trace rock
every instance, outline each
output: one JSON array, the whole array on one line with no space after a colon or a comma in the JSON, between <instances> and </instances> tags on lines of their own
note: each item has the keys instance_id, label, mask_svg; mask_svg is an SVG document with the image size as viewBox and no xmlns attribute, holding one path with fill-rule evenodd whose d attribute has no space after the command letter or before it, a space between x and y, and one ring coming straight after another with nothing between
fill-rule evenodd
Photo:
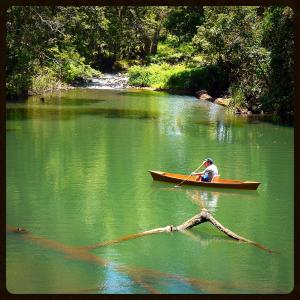
<instances>
[{"instance_id":1,"label":"rock","mask_svg":"<svg viewBox=\"0 0 300 300\"><path fill-rule=\"evenodd\" d=\"M229 106L230 102L231 102L231 98L216 98L214 101L214 103L221 105L226 107Z\"/></svg>"},{"instance_id":2,"label":"rock","mask_svg":"<svg viewBox=\"0 0 300 300\"><path fill-rule=\"evenodd\" d=\"M201 100L205 100L208 101L213 102L214 100L208 93L206 90L200 90L195 93L197 98Z\"/></svg>"},{"instance_id":3,"label":"rock","mask_svg":"<svg viewBox=\"0 0 300 300\"><path fill-rule=\"evenodd\" d=\"M208 91L202 90L196 92L196 97L201 100L205 100L208 101L213 102L214 99L206 92Z\"/></svg>"},{"instance_id":4,"label":"rock","mask_svg":"<svg viewBox=\"0 0 300 300\"><path fill-rule=\"evenodd\" d=\"M203 94L198 98L201 100L206 100L212 102L213 102L214 99L209 95L207 94Z\"/></svg>"},{"instance_id":5,"label":"rock","mask_svg":"<svg viewBox=\"0 0 300 300\"><path fill-rule=\"evenodd\" d=\"M197 98L201 98L199 97L203 94L207 94L209 93L205 90L200 90L195 93Z\"/></svg>"}]
</instances>

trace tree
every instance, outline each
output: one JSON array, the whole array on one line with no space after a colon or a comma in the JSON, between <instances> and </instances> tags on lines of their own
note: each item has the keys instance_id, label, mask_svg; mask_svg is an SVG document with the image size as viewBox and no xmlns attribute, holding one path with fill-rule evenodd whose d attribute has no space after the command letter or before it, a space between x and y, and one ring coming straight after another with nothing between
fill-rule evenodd
<instances>
[{"instance_id":1,"label":"tree","mask_svg":"<svg viewBox=\"0 0 300 300\"><path fill-rule=\"evenodd\" d=\"M189 42L197 32L197 26L199 26L203 23L204 19L203 12L203 6L179 6L177 7L171 7L166 19L165 24L166 29L172 34L178 37L180 42Z\"/></svg>"},{"instance_id":2,"label":"tree","mask_svg":"<svg viewBox=\"0 0 300 300\"><path fill-rule=\"evenodd\" d=\"M251 106L258 105L258 98L268 87L269 82L267 78L269 54L260 44L262 27L261 24L261 18L257 13L257 7L240 7L204 7L205 22L198 29L197 35L194 37L194 41L203 52L211 63L216 63L223 67L228 75L230 82L240 90L244 96L246 106Z\"/></svg>"},{"instance_id":3,"label":"tree","mask_svg":"<svg viewBox=\"0 0 300 300\"><path fill-rule=\"evenodd\" d=\"M60 31L60 24L50 20L53 11L48 7L38 7L28 6L24 7L12 6L7 11L6 53L7 62L6 67L6 83L8 95L15 93L19 95L27 91L27 90L30 85L30 76L34 74L37 65L44 61L47 54L48 49L55 44L58 35Z\"/></svg>"},{"instance_id":4,"label":"tree","mask_svg":"<svg viewBox=\"0 0 300 300\"><path fill-rule=\"evenodd\" d=\"M209 62L219 64L228 75L231 86L230 90L238 105L245 106L254 111L273 111L283 114L292 110L293 78L293 11L287 7L270 7L266 8L258 7L237 6L233 7L204 7L205 22L198 28L198 32L193 41L198 47L199 51L203 52Z\"/></svg>"},{"instance_id":5,"label":"tree","mask_svg":"<svg viewBox=\"0 0 300 300\"><path fill-rule=\"evenodd\" d=\"M294 15L293 10L289 7L267 7L264 13L263 26L263 36L262 43L264 47L270 51L270 73L269 77L270 85L270 89L263 99L263 106L265 110L276 111L282 115L292 111L294 108L293 104L294 82L293 71L294 73L294 61L293 57L294 51L294 32L293 21Z\"/></svg>"}]
</instances>

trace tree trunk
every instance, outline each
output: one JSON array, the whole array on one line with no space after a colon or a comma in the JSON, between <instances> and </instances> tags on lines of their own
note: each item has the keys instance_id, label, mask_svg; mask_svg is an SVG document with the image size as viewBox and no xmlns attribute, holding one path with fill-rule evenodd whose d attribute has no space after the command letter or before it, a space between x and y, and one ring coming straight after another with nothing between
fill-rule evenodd
<instances>
[{"instance_id":1,"label":"tree trunk","mask_svg":"<svg viewBox=\"0 0 300 300\"><path fill-rule=\"evenodd\" d=\"M151 41L150 50L150 54L155 55L157 52L158 41L159 37L160 29L157 27L154 34L153 40Z\"/></svg>"}]
</instances>

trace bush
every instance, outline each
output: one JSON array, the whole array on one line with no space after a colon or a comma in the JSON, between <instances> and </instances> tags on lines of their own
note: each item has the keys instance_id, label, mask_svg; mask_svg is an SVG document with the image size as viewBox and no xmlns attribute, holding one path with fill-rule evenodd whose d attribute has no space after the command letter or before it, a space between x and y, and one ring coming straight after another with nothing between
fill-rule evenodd
<instances>
[{"instance_id":1,"label":"bush","mask_svg":"<svg viewBox=\"0 0 300 300\"><path fill-rule=\"evenodd\" d=\"M113 71L120 71L120 72L124 71L128 71L129 68L134 65L140 65L141 63L141 61L140 60L128 59L121 59L114 62L112 67Z\"/></svg>"},{"instance_id":2,"label":"bush","mask_svg":"<svg viewBox=\"0 0 300 300\"><path fill-rule=\"evenodd\" d=\"M9 98L17 97L22 96L27 94L27 91L31 81L30 78L27 73L15 73L8 76L7 75L6 82L6 97Z\"/></svg>"},{"instance_id":3,"label":"bush","mask_svg":"<svg viewBox=\"0 0 300 300\"><path fill-rule=\"evenodd\" d=\"M65 82L70 83L76 80L81 80L85 81L95 76L100 76L102 73L85 64L85 58L81 57L80 54L73 49L60 51L56 48L52 48L51 50L54 56L54 62L51 67L53 68L60 79Z\"/></svg>"},{"instance_id":4,"label":"bush","mask_svg":"<svg viewBox=\"0 0 300 300\"><path fill-rule=\"evenodd\" d=\"M245 98L246 98L243 90L239 85L235 84L234 84L229 87L229 92L231 96L232 100L230 104L230 106L232 106L235 108L244 108L245 106Z\"/></svg>"},{"instance_id":5,"label":"bush","mask_svg":"<svg viewBox=\"0 0 300 300\"><path fill-rule=\"evenodd\" d=\"M226 90L228 86L227 82L227 78L221 68L215 65L203 66L204 67L191 68L183 64L174 65L164 64L158 65L153 63L152 65L143 67L139 66L134 66L129 69L129 85L135 86L174 89L175 90L188 90L195 91L201 89L206 89L213 95L218 94Z\"/></svg>"},{"instance_id":6,"label":"bush","mask_svg":"<svg viewBox=\"0 0 300 300\"><path fill-rule=\"evenodd\" d=\"M226 75L221 68L216 65L210 65L206 66L193 68L188 68L180 72L176 73L169 77L168 84L169 88L176 89L188 89L194 91L203 89L208 91L212 95L218 95L227 89L228 85L228 80Z\"/></svg>"},{"instance_id":7,"label":"bush","mask_svg":"<svg viewBox=\"0 0 300 300\"><path fill-rule=\"evenodd\" d=\"M173 36L169 35L167 39L163 42L158 43L157 54L147 57L148 64L149 63L160 64L165 63L174 64L178 64L182 62L185 62L191 59L195 53L196 49L192 44L193 43L181 43L175 42L174 43L173 38L178 38Z\"/></svg>"},{"instance_id":8,"label":"bush","mask_svg":"<svg viewBox=\"0 0 300 300\"><path fill-rule=\"evenodd\" d=\"M185 65L175 65L173 66L165 63L160 65L156 64L153 64L149 66L134 66L129 69L129 84L133 86L147 87L162 88L169 88L168 83L169 79L172 75L185 69Z\"/></svg>"},{"instance_id":9,"label":"bush","mask_svg":"<svg viewBox=\"0 0 300 300\"><path fill-rule=\"evenodd\" d=\"M40 94L52 91L67 86L58 78L56 73L55 75L55 71L49 68L45 67L43 67L38 70L37 74L32 77L31 80L31 86L29 90L29 94Z\"/></svg>"}]
</instances>

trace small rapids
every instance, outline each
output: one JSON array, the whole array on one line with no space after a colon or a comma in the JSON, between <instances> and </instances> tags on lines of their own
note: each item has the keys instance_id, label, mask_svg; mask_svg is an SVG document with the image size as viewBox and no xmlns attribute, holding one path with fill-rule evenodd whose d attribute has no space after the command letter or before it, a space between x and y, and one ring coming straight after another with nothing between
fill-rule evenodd
<instances>
[{"instance_id":1,"label":"small rapids","mask_svg":"<svg viewBox=\"0 0 300 300\"><path fill-rule=\"evenodd\" d=\"M95 89L121 89L129 87L128 82L128 78L127 76L120 73L116 74L109 74L107 73L102 75L102 77L98 78L94 78L87 84L86 88Z\"/></svg>"}]
</instances>

